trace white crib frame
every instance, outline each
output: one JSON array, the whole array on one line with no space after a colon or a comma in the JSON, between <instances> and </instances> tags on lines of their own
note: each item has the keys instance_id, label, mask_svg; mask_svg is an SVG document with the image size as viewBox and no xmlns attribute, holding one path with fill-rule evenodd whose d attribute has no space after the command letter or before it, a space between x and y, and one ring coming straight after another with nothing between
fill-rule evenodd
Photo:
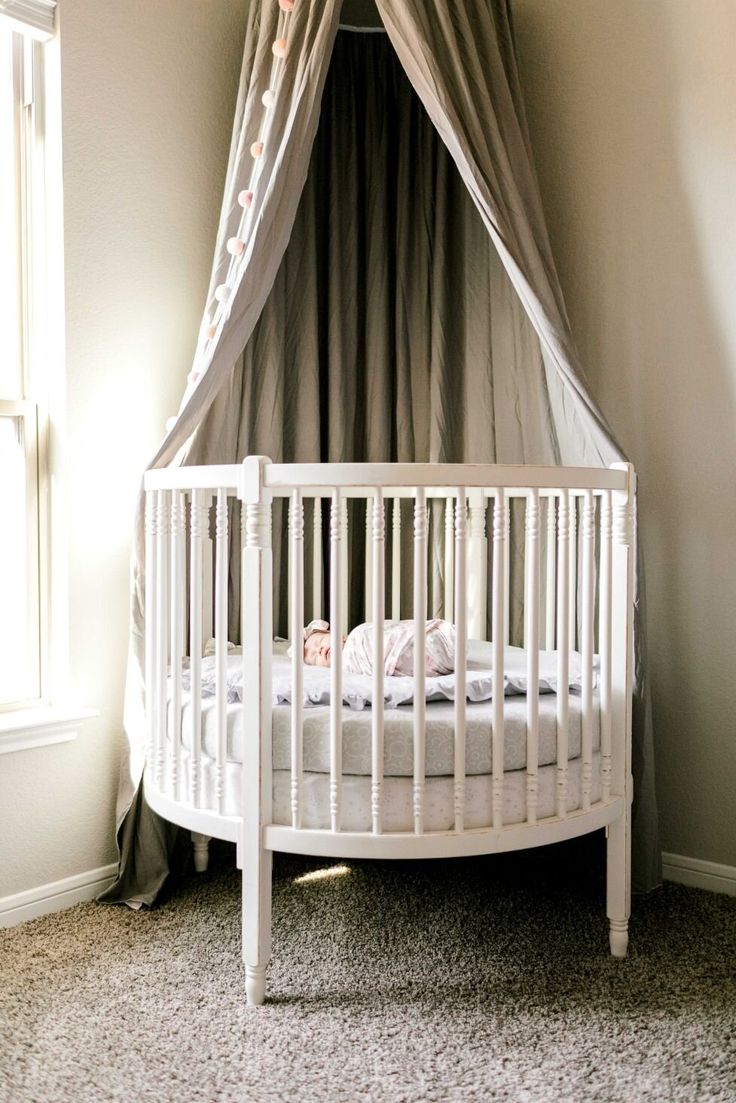
<instances>
[{"instance_id":1,"label":"white crib frame","mask_svg":"<svg viewBox=\"0 0 736 1103\"><path fill-rule=\"evenodd\" d=\"M271 876L273 851L339 858L441 858L516 850L557 842L605 827L607 835L607 909L611 954L622 958L627 953L630 898L631 716L633 664L634 513L635 475L631 464L606 468L417 464L276 464L254 455L238 465L168 469L146 473L146 684L147 760L144 783L147 803L161 815L193 832L196 869L206 869L208 837L235 840L243 876L243 952L248 1003L263 1003L271 943ZM420 627L427 617L427 498L445 499L445 611L457 626L457 678L464 677L467 636L484 637L488 577L491 573L493 667L502 670L509 623L509 499L526 498L524 636L528 664L526 821L503 825L504 696L493 695L492 826L465 829L465 700L461 694L455 702L455 826L449 831L425 831L423 817L425 755L424 648L417 635L414 718L414 831L382 831L383 669L376 663L372 717L371 831L341 831L341 665L331 664L330 772L330 829L307 829L301 826L302 649L293 648L291 826L272 823L271 672L273 625L271 502L275 497L289 497L289 635L299 639L305 621L304 552L304 499L330 498L330 616L335 654L347 624L347 499L366 499L366 619L374 623L376 654L388 597L392 616L401 616L400 501L414 499L414 621ZM557 693L557 814L537 819L539 647L557 647L559 685L568 685L568 655L578 632L582 657L582 804L575 812L567 809L568 693ZM243 720L242 817L224 815L229 534L228 495L242 502ZM217 777L215 807L206 807L201 786L201 740L193 738L188 783L182 776L182 664L188 623L193 731L199 731L202 641L213 631L216 639ZM597 608L600 661L601 800L591 801L594 634ZM312 611L322 609L321 509L314 509ZM385 502L394 504L391 524L393 584L389 595L385 583L387 525ZM492 549L486 537L486 505L492 503ZM209 509L214 502L215 546L209 539ZM214 601L208 585L214 573Z\"/></svg>"}]
</instances>

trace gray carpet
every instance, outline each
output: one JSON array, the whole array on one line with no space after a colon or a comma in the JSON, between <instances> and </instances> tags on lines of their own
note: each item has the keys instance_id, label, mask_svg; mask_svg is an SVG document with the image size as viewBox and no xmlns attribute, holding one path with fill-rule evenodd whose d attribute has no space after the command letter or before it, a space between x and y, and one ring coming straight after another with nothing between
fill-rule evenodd
<instances>
[{"instance_id":1,"label":"gray carpet","mask_svg":"<svg viewBox=\"0 0 736 1103\"><path fill-rule=\"evenodd\" d=\"M90 1101L213 1103L237 1101L524 1101L736 1101L736 899L670 885L635 902L630 957L621 963L608 957L598 843L589 842L522 855L439 863L353 863L346 875L306 882L294 879L330 863L277 856L274 901L274 950L268 1006L254 1010L245 1006L239 951L239 881L227 846L215 851L211 873L175 880L160 907L138 915L122 907L89 903L0 933L0 1099L5 1103L83 1103Z\"/></svg>"}]
</instances>

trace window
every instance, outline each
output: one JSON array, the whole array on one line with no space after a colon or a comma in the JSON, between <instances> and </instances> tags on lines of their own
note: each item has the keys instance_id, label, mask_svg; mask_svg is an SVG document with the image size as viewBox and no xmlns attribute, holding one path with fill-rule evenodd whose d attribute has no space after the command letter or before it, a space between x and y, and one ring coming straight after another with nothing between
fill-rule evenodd
<instances>
[{"instance_id":1,"label":"window","mask_svg":"<svg viewBox=\"0 0 736 1103\"><path fill-rule=\"evenodd\" d=\"M34 87L42 78L42 46L0 22L0 197L0 418L0 511L3 533L0 545L0 707L42 699L42 637L41 616L45 596L42 582L40 493L45 474L44 457L39 449L39 430L44 428L44 408L39 367L42 360L44 298L39 277L43 264L43 184L43 122L34 99Z\"/></svg>"},{"instance_id":2,"label":"window","mask_svg":"<svg viewBox=\"0 0 736 1103\"><path fill-rule=\"evenodd\" d=\"M58 38L54 34L55 0L0 0L0 752L72 738L74 722L88 713L62 707L66 677L66 587L60 522L61 452L59 447L63 354L63 306Z\"/></svg>"}]
</instances>

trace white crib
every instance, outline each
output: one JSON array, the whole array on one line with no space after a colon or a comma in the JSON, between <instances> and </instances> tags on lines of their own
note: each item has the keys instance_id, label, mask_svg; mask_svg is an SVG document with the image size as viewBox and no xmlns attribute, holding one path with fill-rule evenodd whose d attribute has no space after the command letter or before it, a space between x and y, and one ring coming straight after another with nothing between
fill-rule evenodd
<instances>
[{"instance_id":1,"label":"white crib","mask_svg":"<svg viewBox=\"0 0 736 1103\"><path fill-rule=\"evenodd\" d=\"M272 851L344 858L425 858L484 854L552 843L607 828L607 904L612 954L626 956L630 902L631 705L633 656L634 472L627 464L608 469L430 464L274 464L262 457L249 457L240 465L167 469L146 474L146 799L155 811L193 832L196 868L205 868L209 837L236 840L243 877L243 951L248 1002L263 1003L271 940ZM372 676L372 707L356 719L343 709L342 664L331 663L329 705L319 713L305 706L302 646L274 654L272 502L288 498L288 635L300 641L305 620L329 614L334 655L347 628L350 593L356 619L373 623L375 654L382 654L382 620L412 616L417 627L413 704L390 713L384 709L385 674L379 662ZM454 620L457 636L456 685L466 682L469 640L485 640L495 676L509 659L511 601L522 630L526 696L507 697L497 676L485 712L457 691L453 703L428 701L422 627L431 614ZM228 654L230 562L240 562L242 659ZM291 673L291 707L272 704L272 665ZM557 693L540 696L540 662L555 664ZM438 720L451 725L451 762L436 749ZM346 762L345 730L357 724L349 746L360 745L363 765ZM393 746L410 746L408 766L393 770ZM214 665L214 694L202 697L205 663ZM229 699L234 663L243 686L239 705ZM364 572L360 603L351 576L357 568ZM205 639L215 637L214 659L203 659ZM311 716L323 717L315 751ZM239 532L231 525L236 499L241 503ZM579 663L579 683L571 684L569 663ZM430 606L429 553L436 581ZM239 540L239 559L231 560L231 541ZM524 536L512 545L511 530Z\"/></svg>"}]
</instances>

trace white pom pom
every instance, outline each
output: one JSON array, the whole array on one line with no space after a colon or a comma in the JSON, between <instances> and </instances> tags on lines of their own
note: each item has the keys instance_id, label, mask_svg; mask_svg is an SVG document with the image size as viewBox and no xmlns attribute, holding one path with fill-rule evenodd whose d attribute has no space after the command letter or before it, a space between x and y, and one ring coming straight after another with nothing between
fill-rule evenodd
<instances>
[{"instance_id":1,"label":"white pom pom","mask_svg":"<svg viewBox=\"0 0 736 1103\"><path fill-rule=\"evenodd\" d=\"M227 251L233 256L237 256L242 254L245 248L245 242L236 237L231 237L226 244Z\"/></svg>"},{"instance_id":2,"label":"white pom pom","mask_svg":"<svg viewBox=\"0 0 736 1103\"><path fill-rule=\"evenodd\" d=\"M224 302L228 299L229 295L229 289L225 283L216 287L214 294L215 299L220 302Z\"/></svg>"},{"instance_id":3,"label":"white pom pom","mask_svg":"<svg viewBox=\"0 0 736 1103\"><path fill-rule=\"evenodd\" d=\"M263 94L262 98L262 102L265 107L271 109L275 104L276 100L276 96L274 91L268 88Z\"/></svg>"}]
</instances>

